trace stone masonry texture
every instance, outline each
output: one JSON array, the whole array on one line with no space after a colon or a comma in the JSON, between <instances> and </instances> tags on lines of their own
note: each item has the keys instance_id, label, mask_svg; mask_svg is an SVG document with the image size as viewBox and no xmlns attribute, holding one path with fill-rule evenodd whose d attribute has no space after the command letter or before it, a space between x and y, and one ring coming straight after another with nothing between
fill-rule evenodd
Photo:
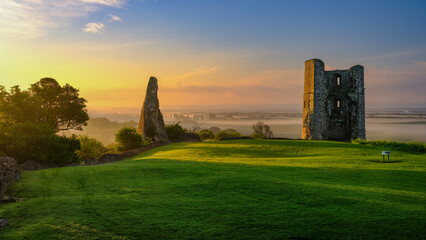
<instances>
[{"instance_id":1,"label":"stone masonry texture","mask_svg":"<svg viewBox=\"0 0 426 240\"><path fill-rule=\"evenodd\" d=\"M354 66L347 70L341 70L325 71L324 64L320 59L310 59L305 62L304 97L303 98L303 120L302 139L315 140L324 140L347 141L358 138L366 139L365 124L365 109L364 86L364 67L359 65Z\"/></svg>"}]
</instances>

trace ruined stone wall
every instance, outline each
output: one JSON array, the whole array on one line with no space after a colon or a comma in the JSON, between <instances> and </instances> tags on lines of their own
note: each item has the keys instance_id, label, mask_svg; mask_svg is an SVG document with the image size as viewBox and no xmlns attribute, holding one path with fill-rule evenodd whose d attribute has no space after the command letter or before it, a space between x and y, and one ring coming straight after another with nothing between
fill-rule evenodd
<instances>
[{"instance_id":1,"label":"ruined stone wall","mask_svg":"<svg viewBox=\"0 0 426 240\"><path fill-rule=\"evenodd\" d=\"M3 198L8 186L12 183L17 181L21 176L21 170L18 164L15 159L8 157L0 157L0 200Z\"/></svg>"},{"instance_id":2,"label":"ruined stone wall","mask_svg":"<svg viewBox=\"0 0 426 240\"><path fill-rule=\"evenodd\" d=\"M305 78L304 97L303 120L303 124L302 139L322 140L327 122L324 116L325 112L325 100L327 92L327 88L326 84L324 80L324 64L321 60L317 59L312 59L305 62Z\"/></svg>"},{"instance_id":3,"label":"ruined stone wall","mask_svg":"<svg viewBox=\"0 0 426 240\"><path fill-rule=\"evenodd\" d=\"M350 71L353 79L355 79L356 83L356 91L358 103L357 107L357 111L356 118L357 126L356 132L354 129L354 133L353 138L357 138L366 139L365 120L365 98L364 77L364 67L360 65L356 65L356 66L351 67L349 71Z\"/></svg>"},{"instance_id":4,"label":"ruined stone wall","mask_svg":"<svg viewBox=\"0 0 426 240\"><path fill-rule=\"evenodd\" d=\"M347 141L353 138L360 138L365 139L365 122L364 77L364 70L362 66L358 65L354 66L348 70L343 70L325 71L323 62L318 59L312 59L305 62L305 81L303 111L303 122L302 139Z\"/></svg>"},{"instance_id":5,"label":"ruined stone wall","mask_svg":"<svg viewBox=\"0 0 426 240\"><path fill-rule=\"evenodd\" d=\"M314 62L313 60L309 60L305 62L305 74L304 85L303 108L303 122L302 139L311 139L311 131L310 133L311 125L311 118L314 111L314 77L315 69Z\"/></svg>"},{"instance_id":6,"label":"ruined stone wall","mask_svg":"<svg viewBox=\"0 0 426 240\"><path fill-rule=\"evenodd\" d=\"M313 117L311 120L311 126L314 128L310 130L313 132L312 138L314 140L326 140L325 132L327 127L326 107L327 89L327 83L325 80L325 67L323 61L318 59L314 59L315 67L315 72L314 79L315 77L314 86L314 109Z\"/></svg>"}]
</instances>

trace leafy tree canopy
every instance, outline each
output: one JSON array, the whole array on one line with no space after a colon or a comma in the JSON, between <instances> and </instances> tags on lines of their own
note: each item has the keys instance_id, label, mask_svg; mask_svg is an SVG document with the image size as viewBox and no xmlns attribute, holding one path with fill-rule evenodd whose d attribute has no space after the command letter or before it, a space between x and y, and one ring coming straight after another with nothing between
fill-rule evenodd
<instances>
[{"instance_id":1,"label":"leafy tree canopy","mask_svg":"<svg viewBox=\"0 0 426 240\"><path fill-rule=\"evenodd\" d=\"M46 123L55 131L74 129L79 130L84 126L89 118L85 105L87 101L83 98L79 97L79 90L67 84L61 87L56 80L51 78L43 78L34 84L27 90L21 90L19 86L13 86L9 93L4 86L0 86L0 122L8 124L12 124L29 122L36 123Z\"/></svg>"}]
</instances>

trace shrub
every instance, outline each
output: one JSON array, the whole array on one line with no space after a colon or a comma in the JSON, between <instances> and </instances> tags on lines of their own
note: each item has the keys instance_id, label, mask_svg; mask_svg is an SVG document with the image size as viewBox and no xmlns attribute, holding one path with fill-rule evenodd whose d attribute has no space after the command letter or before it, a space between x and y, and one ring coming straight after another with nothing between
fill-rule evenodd
<instances>
[{"instance_id":1,"label":"shrub","mask_svg":"<svg viewBox=\"0 0 426 240\"><path fill-rule=\"evenodd\" d=\"M119 130L117 134L115 134L115 139L117 143L117 150L120 151L135 149L143 146L143 137L137 132L136 128L128 127L124 127Z\"/></svg>"},{"instance_id":2,"label":"shrub","mask_svg":"<svg viewBox=\"0 0 426 240\"><path fill-rule=\"evenodd\" d=\"M385 147L399 151L400 151L417 154L425 154L426 152L426 144L422 143L408 142L409 143L390 141L386 141L382 140L372 141L364 140L357 138L359 139L353 139L351 142L354 144L359 144L376 146L380 146Z\"/></svg>"},{"instance_id":3,"label":"shrub","mask_svg":"<svg viewBox=\"0 0 426 240\"><path fill-rule=\"evenodd\" d=\"M182 127L178 121L177 123L169 124L165 125L166 130L170 140L175 140L179 139L182 135L184 133L188 131Z\"/></svg>"},{"instance_id":4,"label":"shrub","mask_svg":"<svg viewBox=\"0 0 426 240\"><path fill-rule=\"evenodd\" d=\"M85 161L91 158L95 158L97 159L108 151L109 149L104 146L101 142L94 138L92 138L86 135L78 136L78 140L80 141L81 146L81 150L79 151L79 155L82 160Z\"/></svg>"},{"instance_id":5,"label":"shrub","mask_svg":"<svg viewBox=\"0 0 426 240\"><path fill-rule=\"evenodd\" d=\"M265 137L265 136L259 133L254 132L254 133L250 135L251 138L256 139L264 139Z\"/></svg>"},{"instance_id":6,"label":"shrub","mask_svg":"<svg viewBox=\"0 0 426 240\"><path fill-rule=\"evenodd\" d=\"M48 163L50 165L57 165L62 166L66 164L70 163L79 159L78 151L79 151L81 147L80 142L75 136L70 137L53 135L50 139L50 143L47 146L48 154L45 163Z\"/></svg>"},{"instance_id":7,"label":"shrub","mask_svg":"<svg viewBox=\"0 0 426 240\"><path fill-rule=\"evenodd\" d=\"M223 130L216 134L216 135L215 139L218 140L229 138L240 137L242 136L239 132L233 129L225 129L227 130Z\"/></svg>"},{"instance_id":8,"label":"shrub","mask_svg":"<svg viewBox=\"0 0 426 240\"><path fill-rule=\"evenodd\" d=\"M216 134L220 132L222 130L218 127L217 127L213 126L215 127L210 127L208 130L212 131L215 135Z\"/></svg>"},{"instance_id":9,"label":"shrub","mask_svg":"<svg viewBox=\"0 0 426 240\"><path fill-rule=\"evenodd\" d=\"M109 151L104 154L117 154L121 153L117 150L118 148L118 144L116 143L112 143L107 145L106 146L106 147L108 150Z\"/></svg>"},{"instance_id":10,"label":"shrub","mask_svg":"<svg viewBox=\"0 0 426 240\"><path fill-rule=\"evenodd\" d=\"M197 133L199 136L201 140L203 140L214 139L215 137L214 133L210 130L208 129L204 129L202 130Z\"/></svg>"},{"instance_id":11,"label":"shrub","mask_svg":"<svg viewBox=\"0 0 426 240\"><path fill-rule=\"evenodd\" d=\"M9 156L14 157L20 164L28 160L33 160L44 164L61 166L78 159L76 151L80 150L80 141L74 136L69 138L64 136L60 136L56 135L50 126L46 124L24 123L16 123L16 124L5 126L6 125L1 126L0 143L0 150Z\"/></svg>"}]
</instances>

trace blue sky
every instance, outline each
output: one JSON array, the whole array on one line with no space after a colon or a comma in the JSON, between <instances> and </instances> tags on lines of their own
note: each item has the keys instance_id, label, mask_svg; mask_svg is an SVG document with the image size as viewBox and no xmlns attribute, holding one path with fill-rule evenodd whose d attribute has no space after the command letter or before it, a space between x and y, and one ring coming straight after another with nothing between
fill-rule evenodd
<instances>
[{"instance_id":1,"label":"blue sky","mask_svg":"<svg viewBox=\"0 0 426 240\"><path fill-rule=\"evenodd\" d=\"M89 100L89 106L95 108L138 107L149 76L154 75L160 79L160 94L164 105L301 104L303 89L303 73L304 61L311 58L321 58L329 69L340 68L344 69L356 64L364 65L366 70L366 91L367 105L395 105L426 106L426 1L315 1L231 0L227 1L125 0L6 0L0 3L0 53L14 58L1 60L0 74L1 84L8 86L16 84L26 85L47 75L79 87ZM25 73L16 71L16 65L31 65L35 65Z\"/></svg>"}]
</instances>

